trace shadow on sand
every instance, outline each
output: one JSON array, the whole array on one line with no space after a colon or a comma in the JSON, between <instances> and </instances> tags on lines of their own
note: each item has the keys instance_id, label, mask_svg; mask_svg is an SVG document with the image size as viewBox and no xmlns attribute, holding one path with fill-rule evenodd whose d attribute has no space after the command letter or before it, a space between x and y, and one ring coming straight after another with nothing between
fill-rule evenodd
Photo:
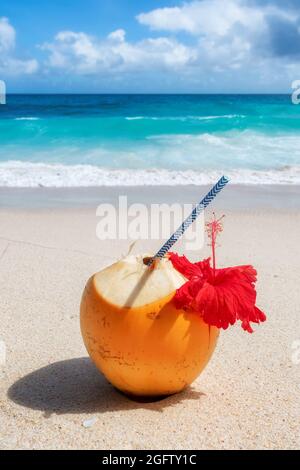
<instances>
[{"instance_id":1,"label":"shadow on sand","mask_svg":"<svg viewBox=\"0 0 300 470\"><path fill-rule=\"evenodd\" d=\"M46 417L54 413L58 414L73 413L99 413L144 408L160 412L166 407L173 406L186 399L198 399L203 394L189 387L181 393L166 397L139 400L135 398L130 398L119 392L107 382L104 376L100 374L89 358L75 358L54 363L39 369L25 376L14 383L8 390L8 397L17 404L33 409L44 411Z\"/></svg>"}]
</instances>

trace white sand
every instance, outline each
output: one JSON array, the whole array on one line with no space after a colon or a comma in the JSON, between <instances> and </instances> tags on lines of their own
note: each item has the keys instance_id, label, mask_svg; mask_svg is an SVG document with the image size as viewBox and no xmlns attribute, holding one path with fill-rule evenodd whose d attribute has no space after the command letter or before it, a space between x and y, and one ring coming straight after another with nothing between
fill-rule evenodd
<instances>
[{"instance_id":1,"label":"white sand","mask_svg":"<svg viewBox=\"0 0 300 470\"><path fill-rule=\"evenodd\" d=\"M267 314L269 320L250 335L237 326L221 334L215 355L204 372L191 388L180 394L154 403L137 403L120 394L107 383L90 362L82 342L79 327L79 302L85 282L90 275L126 252L128 242L100 242L95 235L96 219L94 209L64 209L32 210L0 209L0 276L1 304L0 341L4 341L7 349L6 363L0 373L0 447L6 449L62 449L92 448L97 449L176 449L231 448L255 449L300 448L300 419L300 364L293 363L293 342L300 339L299 285L300 263L299 243L300 211L288 212L272 210L228 212L218 257L220 266L251 263L259 270L258 304ZM136 251L153 249L158 245L144 242L137 246ZM201 258L209 253L206 247L200 254Z\"/></svg>"}]
</instances>

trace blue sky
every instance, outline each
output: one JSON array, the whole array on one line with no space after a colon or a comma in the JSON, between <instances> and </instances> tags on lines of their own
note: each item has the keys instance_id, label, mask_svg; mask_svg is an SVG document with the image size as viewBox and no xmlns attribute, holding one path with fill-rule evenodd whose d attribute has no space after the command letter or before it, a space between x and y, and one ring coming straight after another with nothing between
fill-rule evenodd
<instances>
[{"instance_id":1,"label":"blue sky","mask_svg":"<svg viewBox=\"0 0 300 470\"><path fill-rule=\"evenodd\" d=\"M0 79L6 80L8 92L78 92L161 93L278 92L289 92L293 80L300 79L300 0L196 0L192 1L164 0L151 1L139 0L25 0L1 0L0 13Z\"/></svg>"}]
</instances>

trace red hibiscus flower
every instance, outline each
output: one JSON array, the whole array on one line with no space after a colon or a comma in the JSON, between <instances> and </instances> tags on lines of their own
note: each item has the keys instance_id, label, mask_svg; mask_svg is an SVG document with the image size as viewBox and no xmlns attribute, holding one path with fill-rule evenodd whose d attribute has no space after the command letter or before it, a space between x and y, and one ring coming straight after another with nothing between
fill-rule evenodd
<instances>
[{"instance_id":1,"label":"red hibiscus flower","mask_svg":"<svg viewBox=\"0 0 300 470\"><path fill-rule=\"evenodd\" d=\"M241 325L243 329L251 333L253 332L250 322L257 323L265 321L266 317L264 313L256 307L256 296L255 285L257 273L255 269L250 265L240 266L218 269L215 266L215 252L216 236L222 229L220 221L215 219L208 225L209 235L213 251L213 268L210 264L210 258L204 260L196 263L192 263L184 256L179 256L174 253L170 253L170 259L174 267L189 280L182 287L178 289L174 297L174 301L177 308L191 309L199 313L207 324L215 326L219 328L227 329L229 325L233 325L237 320L241 320Z\"/></svg>"}]
</instances>

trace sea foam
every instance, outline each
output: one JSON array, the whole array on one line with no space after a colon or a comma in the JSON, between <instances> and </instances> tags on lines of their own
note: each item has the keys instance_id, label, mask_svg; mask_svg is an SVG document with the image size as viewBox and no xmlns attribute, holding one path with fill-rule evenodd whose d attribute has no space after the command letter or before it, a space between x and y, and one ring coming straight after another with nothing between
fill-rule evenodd
<instances>
[{"instance_id":1,"label":"sea foam","mask_svg":"<svg viewBox=\"0 0 300 470\"><path fill-rule=\"evenodd\" d=\"M17 121L37 121L41 119L38 117L18 117L14 119Z\"/></svg>"},{"instance_id":2,"label":"sea foam","mask_svg":"<svg viewBox=\"0 0 300 470\"><path fill-rule=\"evenodd\" d=\"M284 166L273 170L258 171L247 169L235 169L228 171L219 170L207 171L194 171L190 170L178 171L163 169L110 169L89 165L71 165L36 163L16 161L0 162L0 187L75 187L117 186L138 186L143 185L154 186L198 185L213 184L224 173L230 177L231 183L255 185L260 184L300 184L300 166Z\"/></svg>"},{"instance_id":3,"label":"sea foam","mask_svg":"<svg viewBox=\"0 0 300 470\"><path fill-rule=\"evenodd\" d=\"M129 116L125 117L126 120L131 121L141 120L164 121L181 121L198 120L200 121L220 119L233 119L246 118L246 115L236 114L226 114L224 115L201 115L173 116Z\"/></svg>"}]
</instances>

